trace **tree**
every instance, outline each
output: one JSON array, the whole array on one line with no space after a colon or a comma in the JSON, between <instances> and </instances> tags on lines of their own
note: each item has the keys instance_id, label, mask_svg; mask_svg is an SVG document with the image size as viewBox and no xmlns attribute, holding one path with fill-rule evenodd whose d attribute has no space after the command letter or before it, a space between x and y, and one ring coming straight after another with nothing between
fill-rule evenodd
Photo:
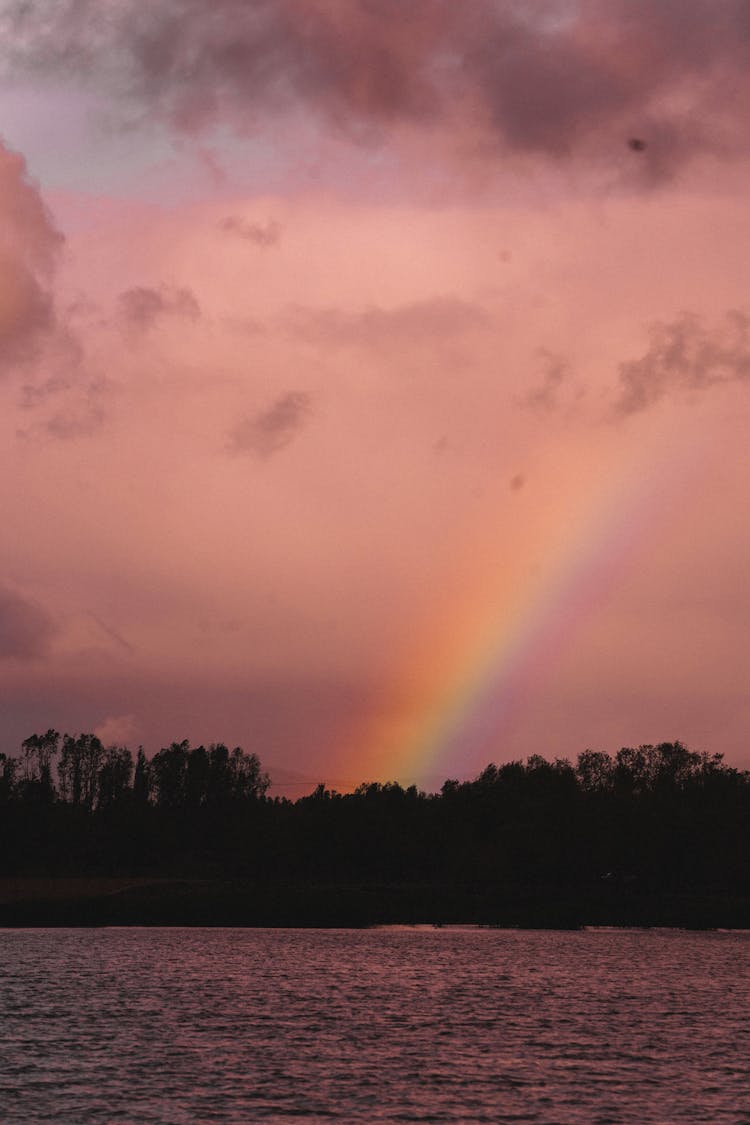
<instances>
[{"instance_id":1,"label":"tree","mask_svg":"<svg viewBox=\"0 0 750 1125\"><path fill-rule=\"evenodd\" d=\"M131 753L127 747L119 747L112 745L105 749L97 780L97 807L104 808L123 802L130 790L131 777L133 773L133 762Z\"/></svg>"},{"instance_id":2,"label":"tree","mask_svg":"<svg viewBox=\"0 0 750 1125\"><path fill-rule=\"evenodd\" d=\"M58 752L60 736L58 732L50 728L43 735L33 734L22 743L22 760L24 777L24 781L35 781L46 780L51 787L51 765L54 755Z\"/></svg>"},{"instance_id":3,"label":"tree","mask_svg":"<svg viewBox=\"0 0 750 1125\"><path fill-rule=\"evenodd\" d=\"M142 746L139 745L133 779L133 799L137 807L142 807L148 804L151 788L151 771Z\"/></svg>"},{"instance_id":4,"label":"tree","mask_svg":"<svg viewBox=\"0 0 750 1125\"><path fill-rule=\"evenodd\" d=\"M0 752L0 803L6 804L13 800L16 790L16 774L19 763L17 759Z\"/></svg>"},{"instance_id":5,"label":"tree","mask_svg":"<svg viewBox=\"0 0 750 1125\"><path fill-rule=\"evenodd\" d=\"M605 791L611 787L614 769L614 764L610 756L604 752L587 749L578 756L576 767L576 771L579 783L584 791Z\"/></svg>"},{"instance_id":6,"label":"tree","mask_svg":"<svg viewBox=\"0 0 750 1125\"><path fill-rule=\"evenodd\" d=\"M98 737L92 734L81 734L76 738L65 733L63 740L63 746L58 769L61 794L64 800L75 806L83 806L89 810L93 809L97 793L97 786L99 770L104 757L104 748Z\"/></svg>"},{"instance_id":7,"label":"tree","mask_svg":"<svg viewBox=\"0 0 750 1125\"><path fill-rule=\"evenodd\" d=\"M189 740L184 740L180 743L173 742L169 747L163 748L152 758L150 770L155 793L156 802L159 807L176 809L184 806L187 789L187 765L190 752Z\"/></svg>"}]
</instances>

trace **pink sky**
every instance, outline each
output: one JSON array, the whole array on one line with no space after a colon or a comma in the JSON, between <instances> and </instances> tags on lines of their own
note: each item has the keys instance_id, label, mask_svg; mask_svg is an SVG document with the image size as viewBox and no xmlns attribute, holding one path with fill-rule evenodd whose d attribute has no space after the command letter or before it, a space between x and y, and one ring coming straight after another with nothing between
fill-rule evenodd
<instances>
[{"instance_id":1,"label":"pink sky","mask_svg":"<svg viewBox=\"0 0 750 1125\"><path fill-rule=\"evenodd\" d=\"M394 777L429 785L536 751L550 757L677 738L748 768L748 619L750 352L747 197L750 22L740 0L523 3L366 0L164 0L147 6L132 0L0 0L0 489L3 517L0 559L0 749L15 753L22 737L51 726L155 750L173 739L237 742L300 787Z\"/></svg>"}]
</instances>

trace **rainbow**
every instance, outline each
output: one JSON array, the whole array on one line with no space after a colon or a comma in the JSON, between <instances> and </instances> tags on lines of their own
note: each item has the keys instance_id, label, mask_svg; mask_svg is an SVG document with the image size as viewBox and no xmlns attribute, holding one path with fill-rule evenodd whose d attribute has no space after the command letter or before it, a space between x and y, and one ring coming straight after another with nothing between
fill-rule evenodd
<instances>
[{"instance_id":1,"label":"rainbow","mask_svg":"<svg viewBox=\"0 0 750 1125\"><path fill-rule=\"evenodd\" d=\"M582 483L583 474L559 488L553 474L550 502L515 554L508 542L514 531L490 506L458 537L462 547L435 601L413 629L385 687L378 692L363 723L348 731L340 749L341 774L412 784L447 770L466 776L485 765L503 749L501 739L515 727L565 655L569 655L581 630L592 620L655 537L677 495L683 491L696 463L696 445L682 440L680 449L656 440L650 453L634 441L602 466L601 474Z\"/></svg>"}]
</instances>

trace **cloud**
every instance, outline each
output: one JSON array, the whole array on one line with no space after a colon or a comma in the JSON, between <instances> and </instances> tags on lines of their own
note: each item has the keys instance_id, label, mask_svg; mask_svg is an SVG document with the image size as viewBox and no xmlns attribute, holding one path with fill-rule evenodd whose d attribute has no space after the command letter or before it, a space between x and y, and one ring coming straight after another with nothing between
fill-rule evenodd
<instances>
[{"instance_id":1,"label":"cloud","mask_svg":"<svg viewBox=\"0 0 750 1125\"><path fill-rule=\"evenodd\" d=\"M24 376L20 391L21 410L40 412L42 416L51 408L53 413L32 429L41 430L54 437L72 436L72 430L83 427L88 431L98 425L102 413L96 401L102 380L95 378L86 370L84 350L78 336L64 318L59 317L55 308L54 282L58 256L64 240L52 221L36 185L29 179L24 158L0 143L0 374ZM29 436L26 430L18 429L18 436Z\"/></svg>"},{"instance_id":2,"label":"cloud","mask_svg":"<svg viewBox=\"0 0 750 1125\"><path fill-rule=\"evenodd\" d=\"M29 600L5 586L0 585L0 659L31 659L45 654L57 630L56 624L50 614L34 602Z\"/></svg>"},{"instance_id":3,"label":"cloud","mask_svg":"<svg viewBox=\"0 0 750 1125\"><path fill-rule=\"evenodd\" d=\"M718 384L748 380L750 376L750 317L738 310L732 310L715 327L706 327L700 317L690 312L683 312L674 321L655 323L649 329L649 349L638 359L620 363L618 370L619 393L614 406L615 416L622 418L648 409L670 394L677 392L697 393Z\"/></svg>"},{"instance_id":4,"label":"cloud","mask_svg":"<svg viewBox=\"0 0 750 1125\"><path fill-rule=\"evenodd\" d=\"M301 107L355 140L379 141L396 125L421 130L448 130L489 157L505 152L539 154L559 161L594 152L611 159L616 151L652 177L667 176L694 152L748 147L742 108L750 85L750 18L745 0L626 0L520 3L516 0L364 0L253 0L163 0L157 5L136 0L56 0L9 0L0 21L6 73L41 79L55 73L107 84L128 113L162 121L181 133L196 134L222 123L245 135L255 133L281 113ZM643 139L646 148L627 151L627 140Z\"/></svg>"},{"instance_id":5,"label":"cloud","mask_svg":"<svg viewBox=\"0 0 750 1125\"><path fill-rule=\"evenodd\" d=\"M53 368L53 374L36 382L22 385L19 405L23 411L35 412L34 419L28 428L19 427L16 432L17 437L27 440L37 439L41 435L64 441L87 437L97 432L107 417L107 406L114 386L107 378L87 371L83 362L83 355L74 338L67 341L63 333L61 342L70 346L59 348Z\"/></svg>"},{"instance_id":6,"label":"cloud","mask_svg":"<svg viewBox=\"0 0 750 1125\"><path fill-rule=\"evenodd\" d=\"M370 348L401 347L406 344L440 344L452 337L489 325L491 319L482 307L453 296L444 296L406 304L389 309L373 306L360 311L349 312L337 309L300 307L291 310L287 318L287 329L292 336L305 342Z\"/></svg>"},{"instance_id":7,"label":"cloud","mask_svg":"<svg viewBox=\"0 0 750 1125\"><path fill-rule=\"evenodd\" d=\"M277 399L268 409L240 421L230 434L229 451L236 454L250 453L262 459L266 459L278 452L289 444L295 435L306 422L310 413L311 406L309 394L301 392L288 392Z\"/></svg>"},{"instance_id":8,"label":"cloud","mask_svg":"<svg viewBox=\"0 0 750 1125\"><path fill-rule=\"evenodd\" d=\"M71 385L70 379L58 373L36 383L28 383L21 386L20 407L25 410L31 410L44 403L69 390Z\"/></svg>"},{"instance_id":9,"label":"cloud","mask_svg":"<svg viewBox=\"0 0 750 1125\"><path fill-rule=\"evenodd\" d=\"M90 401L86 401L82 404L66 409L57 411L50 416L44 424L44 430L50 437L63 441L72 441L79 438L88 437L96 433L104 422L106 415L102 407Z\"/></svg>"},{"instance_id":10,"label":"cloud","mask_svg":"<svg viewBox=\"0 0 750 1125\"><path fill-rule=\"evenodd\" d=\"M36 186L29 177L23 155L13 151L0 142L0 239L4 252L10 252L42 275L49 276L53 270L64 238L56 228Z\"/></svg>"},{"instance_id":11,"label":"cloud","mask_svg":"<svg viewBox=\"0 0 750 1125\"><path fill-rule=\"evenodd\" d=\"M30 181L23 157L7 148L0 141L0 370L11 371L34 360L56 330L51 280L62 237L55 227L34 184Z\"/></svg>"},{"instance_id":12,"label":"cloud","mask_svg":"<svg viewBox=\"0 0 750 1125\"><path fill-rule=\"evenodd\" d=\"M92 611L89 611L89 615L95 622L106 636L112 641L122 650L132 654L133 647L122 635L122 634Z\"/></svg>"},{"instance_id":13,"label":"cloud","mask_svg":"<svg viewBox=\"0 0 750 1125\"><path fill-rule=\"evenodd\" d=\"M557 408L559 404L559 393L563 385L569 379L570 371L567 361L562 357L542 348L538 350L537 355L539 362L541 380L528 393L519 400L522 406L538 411L551 411Z\"/></svg>"},{"instance_id":14,"label":"cloud","mask_svg":"<svg viewBox=\"0 0 750 1125\"><path fill-rule=\"evenodd\" d=\"M193 292L189 288L163 285L157 289L141 286L131 288L122 292L118 299L120 313L124 321L130 328L141 331L145 331L151 328L164 316L172 316L196 321L202 316L200 306Z\"/></svg>"},{"instance_id":15,"label":"cloud","mask_svg":"<svg viewBox=\"0 0 750 1125\"><path fill-rule=\"evenodd\" d=\"M236 216L226 216L219 225L223 231L250 242L262 248L267 248L277 244L281 235L281 226L277 221L269 220L264 224L248 221Z\"/></svg>"},{"instance_id":16,"label":"cloud","mask_svg":"<svg viewBox=\"0 0 750 1125\"><path fill-rule=\"evenodd\" d=\"M118 745L123 746L133 742L139 735L139 725L134 714L124 714L108 716L98 725L94 728L93 732L105 746Z\"/></svg>"},{"instance_id":17,"label":"cloud","mask_svg":"<svg viewBox=\"0 0 750 1125\"><path fill-rule=\"evenodd\" d=\"M0 253L0 366L7 371L26 364L39 354L41 343L50 335L54 322L51 295L42 288L37 280L21 261Z\"/></svg>"}]
</instances>

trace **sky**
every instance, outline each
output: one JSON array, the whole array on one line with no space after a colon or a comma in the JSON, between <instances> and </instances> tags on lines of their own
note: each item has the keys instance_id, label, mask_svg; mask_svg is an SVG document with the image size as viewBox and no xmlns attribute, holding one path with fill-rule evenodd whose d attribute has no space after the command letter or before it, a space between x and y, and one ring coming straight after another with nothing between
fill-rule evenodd
<instances>
[{"instance_id":1,"label":"sky","mask_svg":"<svg viewBox=\"0 0 750 1125\"><path fill-rule=\"evenodd\" d=\"M297 796L321 780L342 790L368 779L430 786L538 752L549 758L676 739L748 769L750 402L749 234L750 6L742 0L212 0L0 0L0 750L10 753L34 730L95 731L104 741L155 750L175 740L237 744L258 754L280 790Z\"/></svg>"}]
</instances>

